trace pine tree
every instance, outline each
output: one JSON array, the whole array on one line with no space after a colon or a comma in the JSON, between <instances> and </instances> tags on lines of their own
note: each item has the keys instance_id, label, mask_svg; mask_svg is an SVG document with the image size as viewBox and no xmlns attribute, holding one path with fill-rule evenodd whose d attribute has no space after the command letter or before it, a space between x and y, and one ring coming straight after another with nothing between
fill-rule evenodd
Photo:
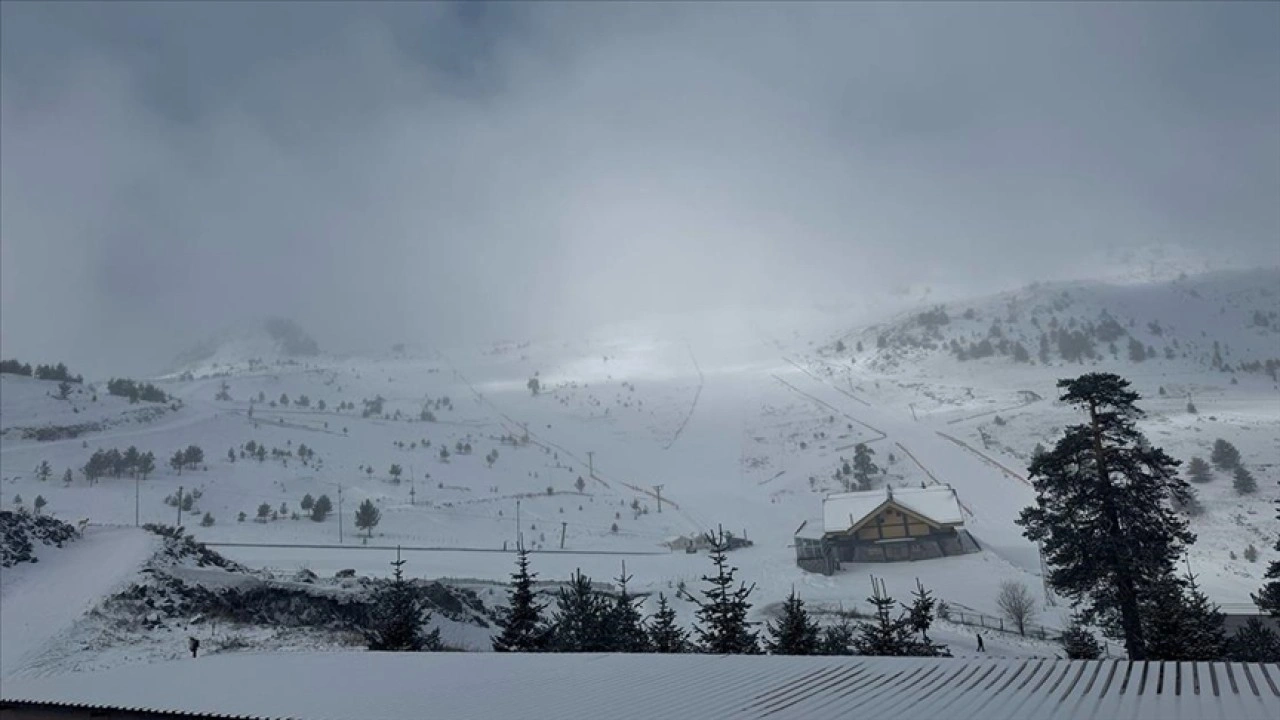
<instances>
[{"instance_id":1,"label":"pine tree","mask_svg":"<svg viewBox=\"0 0 1280 720\"><path fill-rule=\"evenodd\" d=\"M626 574L624 562L622 573L617 579L620 589L619 593L606 610L606 625L605 632L611 650L615 652L636 653L649 652L651 648L649 640L638 605L638 600L630 595L626 587L631 577Z\"/></svg>"},{"instance_id":2,"label":"pine tree","mask_svg":"<svg viewBox=\"0 0 1280 720\"><path fill-rule=\"evenodd\" d=\"M935 606L936 602L931 592L927 590L917 578L917 589L912 593L913 601L910 606L906 606L908 623L914 631L919 633L923 642L930 642L927 633L935 617Z\"/></svg>"},{"instance_id":3,"label":"pine tree","mask_svg":"<svg viewBox=\"0 0 1280 720\"><path fill-rule=\"evenodd\" d=\"M365 499L358 507L355 517L355 523L357 528L366 531L366 537L371 537L372 530L377 526L380 520L380 512L374 505L370 499Z\"/></svg>"},{"instance_id":4,"label":"pine tree","mask_svg":"<svg viewBox=\"0 0 1280 720\"><path fill-rule=\"evenodd\" d=\"M736 567L729 566L727 558L728 539L721 528L715 535L708 533L706 537L710 547L710 555L716 568L716 575L701 577L710 587L701 591L705 599L693 601L699 606L696 612L698 623L695 629L702 651L714 654L756 654L760 653L756 632L751 630L747 618L751 605L748 600L756 585L741 584L734 589Z\"/></svg>"},{"instance_id":5,"label":"pine tree","mask_svg":"<svg viewBox=\"0 0 1280 720\"><path fill-rule=\"evenodd\" d=\"M1226 641L1222 614L1198 588L1193 576L1185 579L1172 577L1158 583L1147 591L1142 603L1142 619L1146 641L1145 659L1171 661L1210 661L1223 659Z\"/></svg>"},{"instance_id":6,"label":"pine tree","mask_svg":"<svg viewBox=\"0 0 1280 720\"><path fill-rule=\"evenodd\" d=\"M827 626L823 631L819 646L819 654L836 656L852 654L852 645L854 638L854 628L847 618L842 615L836 624Z\"/></svg>"},{"instance_id":7,"label":"pine tree","mask_svg":"<svg viewBox=\"0 0 1280 720\"><path fill-rule=\"evenodd\" d=\"M1133 405L1139 396L1128 389L1130 383L1113 374L1094 373L1058 382L1064 392L1060 399L1088 412L1089 424L1068 427L1054 449L1032 460L1029 472L1037 494L1036 505L1023 510L1018 521L1028 538L1043 545L1050 586L1080 606L1085 623L1101 619L1106 627L1118 627L1131 660L1145 659L1145 642L1140 609L1141 594L1157 583L1172 577L1174 562L1195 538L1182 518L1168 505L1171 499L1185 500L1186 483L1174 474L1178 462L1148 443L1134 425L1141 411Z\"/></svg>"},{"instance_id":8,"label":"pine tree","mask_svg":"<svg viewBox=\"0 0 1280 720\"><path fill-rule=\"evenodd\" d=\"M607 606L592 588L591 579L576 570L566 587L562 587L557 594L557 606L552 617L552 633L551 648L558 652L604 652L612 649L606 635Z\"/></svg>"},{"instance_id":9,"label":"pine tree","mask_svg":"<svg viewBox=\"0 0 1280 720\"><path fill-rule=\"evenodd\" d=\"M1211 454L1211 461L1216 468L1222 471L1234 470L1240 463L1240 454L1234 445L1222 438L1218 438L1215 442Z\"/></svg>"},{"instance_id":10,"label":"pine tree","mask_svg":"<svg viewBox=\"0 0 1280 720\"><path fill-rule=\"evenodd\" d=\"M1269 582L1265 583L1253 597L1257 606L1274 617L1280 617L1280 558L1271 562L1264 576ZM1278 537L1273 549L1280 553L1280 537ZM1280 499L1275 501L1277 506L1277 520L1280 520Z\"/></svg>"},{"instance_id":11,"label":"pine tree","mask_svg":"<svg viewBox=\"0 0 1280 720\"><path fill-rule=\"evenodd\" d=\"M873 608L873 618L868 621L860 621L852 645L853 653L857 655L880 656L949 656L949 652L944 647L925 640L917 641L913 635L915 631L911 621L906 614L893 617L892 610L898 603L886 593L882 580L872 577L873 595L867 599Z\"/></svg>"},{"instance_id":12,"label":"pine tree","mask_svg":"<svg viewBox=\"0 0 1280 720\"><path fill-rule=\"evenodd\" d=\"M185 464L185 454L180 450L174 453L169 462L170 467L176 471L178 475L180 475Z\"/></svg>"},{"instance_id":13,"label":"pine tree","mask_svg":"<svg viewBox=\"0 0 1280 720\"><path fill-rule=\"evenodd\" d=\"M47 481L53 472L50 464L47 460L43 460L36 468L36 477L42 482Z\"/></svg>"},{"instance_id":14,"label":"pine tree","mask_svg":"<svg viewBox=\"0 0 1280 720\"><path fill-rule=\"evenodd\" d=\"M322 494L315 501L311 509L311 520L319 522L324 521L332 510L332 502L326 495Z\"/></svg>"},{"instance_id":15,"label":"pine tree","mask_svg":"<svg viewBox=\"0 0 1280 720\"><path fill-rule=\"evenodd\" d=\"M37 495L33 502L33 506L34 510L37 515L41 514L42 509L47 505L47 501L43 497L42 495Z\"/></svg>"},{"instance_id":16,"label":"pine tree","mask_svg":"<svg viewBox=\"0 0 1280 720\"><path fill-rule=\"evenodd\" d=\"M882 471L872 460L875 452L862 442L855 447L855 452L853 464L853 474L859 485L859 489L866 490L870 488L872 477Z\"/></svg>"},{"instance_id":17,"label":"pine tree","mask_svg":"<svg viewBox=\"0 0 1280 720\"><path fill-rule=\"evenodd\" d=\"M1092 632L1088 630L1078 617L1073 617L1071 622L1061 636L1059 640L1068 659L1089 660L1097 659L1103 655L1103 648Z\"/></svg>"},{"instance_id":18,"label":"pine tree","mask_svg":"<svg viewBox=\"0 0 1280 720\"><path fill-rule=\"evenodd\" d=\"M1258 617L1248 619L1245 625L1237 629L1234 635L1227 642L1227 659L1236 662L1250 662L1273 663L1280 662L1280 636Z\"/></svg>"},{"instance_id":19,"label":"pine tree","mask_svg":"<svg viewBox=\"0 0 1280 720\"><path fill-rule=\"evenodd\" d=\"M375 590L369 609L368 622L364 633L369 650L411 652L438 650L441 644L438 628L424 634L423 628L430 615L424 616L424 605L417 591L412 584L403 577L402 567L405 563L397 549L397 559L390 564L394 567L392 580Z\"/></svg>"},{"instance_id":20,"label":"pine tree","mask_svg":"<svg viewBox=\"0 0 1280 720\"><path fill-rule=\"evenodd\" d=\"M149 474L155 470L155 454L149 451L140 456L139 462L136 470L141 478L145 480Z\"/></svg>"},{"instance_id":21,"label":"pine tree","mask_svg":"<svg viewBox=\"0 0 1280 720\"><path fill-rule=\"evenodd\" d=\"M300 503L301 509L305 512L309 512L313 508L314 504L314 499L309 493L305 494Z\"/></svg>"},{"instance_id":22,"label":"pine tree","mask_svg":"<svg viewBox=\"0 0 1280 720\"><path fill-rule=\"evenodd\" d=\"M261 503L257 509L257 518L261 521L266 519L270 515L271 511L270 505L266 503Z\"/></svg>"},{"instance_id":23,"label":"pine tree","mask_svg":"<svg viewBox=\"0 0 1280 720\"><path fill-rule=\"evenodd\" d=\"M818 654L820 643L818 626L810 618L804 607L804 602L795 594L794 587L782 606L782 614L776 625L771 622L766 625L768 636L763 643L769 653L777 655L811 655Z\"/></svg>"},{"instance_id":24,"label":"pine tree","mask_svg":"<svg viewBox=\"0 0 1280 720\"><path fill-rule=\"evenodd\" d=\"M1204 484L1211 481L1213 478L1210 466L1205 460L1199 457L1193 457L1189 462L1187 468L1187 474L1188 478L1191 482Z\"/></svg>"},{"instance_id":25,"label":"pine tree","mask_svg":"<svg viewBox=\"0 0 1280 720\"><path fill-rule=\"evenodd\" d=\"M1240 494L1251 494L1257 491L1257 485L1256 481L1249 470L1244 465L1237 465L1234 470L1233 477L1233 488Z\"/></svg>"},{"instance_id":26,"label":"pine tree","mask_svg":"<svg viewBox=\"0 0 1280 720\"><path fill-rule=\"evenodd\" d=\"M548 636L541 614L544 607L536 602L532 585L536 574L529 572L528 550L521 546L517 552L517 570L512 576L508 607L501 613L496 625L503 630L493 641L493 650L501 652L536 652L545 649Z\"/></svg>"},{"instance_id":27,"label":"pine tree","mask_svg":"<svg viewBox=\"0 0 1280 720\"><path fill-rule=\"evenodd\" d=\"M688 632L678 625L675 611L669 604L664 595L660 593L658 600L658 608L647 629L651 651L657 653L683 653L689 650Z\"/></svg>"}]
</instances>

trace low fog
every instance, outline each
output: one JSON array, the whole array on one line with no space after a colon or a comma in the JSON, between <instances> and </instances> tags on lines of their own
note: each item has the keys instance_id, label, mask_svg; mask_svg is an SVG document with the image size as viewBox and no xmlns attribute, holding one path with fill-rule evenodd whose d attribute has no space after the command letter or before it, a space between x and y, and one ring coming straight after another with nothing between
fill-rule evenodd
<instances>
[{"instance_id":1,"label":"low fog","mask_svg":"<svg viewBox=\"0 0 1280 720\"><path fill-rule=\"evenodd\" d=\"M438 346L552 335L578 336L603 323L685 311L792 307L844 302L934 283L983 293L1037 279L1089 276L1109 251L1157 245L1239 263L1276 264L1280 240L1280 4L844 4L452 5L3 3L0 31L0 338L4 355L37 362L64 361L88 374L155 371L192 341L275 314L297 319L328 349L379 349L399 340Z\"/></svg>"}]
</instances>

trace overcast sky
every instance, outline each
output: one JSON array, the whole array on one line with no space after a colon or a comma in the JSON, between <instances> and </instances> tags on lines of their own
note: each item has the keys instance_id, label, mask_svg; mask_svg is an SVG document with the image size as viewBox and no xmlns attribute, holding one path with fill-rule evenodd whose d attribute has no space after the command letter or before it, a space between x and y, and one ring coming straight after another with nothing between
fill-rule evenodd
<instances>
[{"instance_id":1,"label":"overcast sky","mask_svg":"<svg viewBox=\"0 0 1280 720\"><path fill-rule=\"evenodd\" d=\"M579 332L596 323L688 307L784 305L887 292L906 283L960 282L981 290L1039 278L1090 274L1082 261L1106 249L1169 244L1255 263L1280 264L1280 4L1018 3L553 5L155 3L144 5L4 2L0 10L0 339L5 356L66 361L90 373L155 370L192 339L271 314L295 317L329 347L384 346L399 339L443 344Z\"/></svg>"}]
</instances>

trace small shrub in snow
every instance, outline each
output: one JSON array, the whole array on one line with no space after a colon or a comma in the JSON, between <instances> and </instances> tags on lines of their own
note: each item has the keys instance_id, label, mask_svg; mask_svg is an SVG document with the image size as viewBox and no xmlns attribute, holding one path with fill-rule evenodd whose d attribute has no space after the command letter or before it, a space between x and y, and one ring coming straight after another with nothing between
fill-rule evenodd
<instances>
[{"instance_id":1,"label":"small shrub in snow","mask_svg":"<svg viewBox=\"0 0 1280 720\"><path fill-rule=\"evenodd\" d=\"M1243 554L1245 559L1249 562L1256 562L1258 555L1257 549L1251 542L1245 549Z\"/></svg>"}]
</instances>

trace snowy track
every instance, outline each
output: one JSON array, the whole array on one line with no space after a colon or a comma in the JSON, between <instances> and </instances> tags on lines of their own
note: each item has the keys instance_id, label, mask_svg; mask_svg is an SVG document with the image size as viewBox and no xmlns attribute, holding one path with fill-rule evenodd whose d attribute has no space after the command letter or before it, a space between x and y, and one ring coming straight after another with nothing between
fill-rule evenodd
<instances>
[{"instance_id":1,"label":"snowy track","mask_svg":"<svg viewBox=\"0 0 1280 720\"><path fill-rule=\"evenodd\" d=\"M56 637L71 628L80 617L100 600L131 579L157 548L156 537L138 528L89 528L82 538L61 548L41 547L39 563L21 565L0 570L0 678L26 673L38 666L41 653L56 643Z\"/></svg>"}]
</instances>

